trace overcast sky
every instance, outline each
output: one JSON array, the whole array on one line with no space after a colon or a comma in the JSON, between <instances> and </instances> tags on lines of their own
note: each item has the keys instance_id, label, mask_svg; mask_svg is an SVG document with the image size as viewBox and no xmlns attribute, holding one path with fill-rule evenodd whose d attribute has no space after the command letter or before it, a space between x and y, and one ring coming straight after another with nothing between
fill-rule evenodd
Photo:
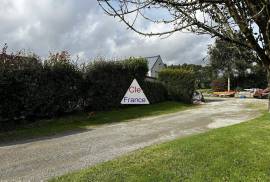
<instances>
[{"instance_id":1,"label":"overcast sky","mask_svg":"<svg viewBox=\"0 0 270 182\"><path fill-rule=\"evenodd\" d=\"M89 60L100 56L108 58L120 58L132 56L149 56L160 55L165 63L170 64L174 64L191 63L200 64L206 55L207 47L212 41L209 36L200 36L188 33L177 33L165 39L158 37L145 37L137 34L130 30L127 30L126 26L117 19L105 15L95 0L1 0L0 13L0 43L2 47L6 42L9 47L9 51L16 51L23 49L34 52L42 57L46 57L49 52L54 52L64 50L68 50L72 56L78 55L83 60ZM163 30L162 25L148 27L152 30Z\"/></svg>"}]
</instances>

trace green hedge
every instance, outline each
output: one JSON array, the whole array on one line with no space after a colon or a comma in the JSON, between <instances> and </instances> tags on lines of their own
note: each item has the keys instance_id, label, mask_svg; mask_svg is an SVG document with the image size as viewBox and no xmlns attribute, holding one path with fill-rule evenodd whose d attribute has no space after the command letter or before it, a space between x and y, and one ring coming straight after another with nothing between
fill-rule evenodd
<instances>
[{"instance_id":1,"label":"green hedge","mask_svg":"<svg viewBox=\"0 0 270 182\"><path fill-rule=\"evenodd\" d=\"M187 103L191 103L192 101L192 97L195 90L195 83L196 79L195 75L193 71L189 69L177 68L167 68L162 70L159 74L159 80L163 82L165 85L168 91L168 95L171 100L180 101Z\"/></svg>"},{"instance_id":2,"label":"green hedge","mask_svg":"<svg viewBox=\"0 0 270 182\"><path fill-rule=\"evenodd\" d=\"M13 55L11 56L1 54L0 59L0 126L1 130L12 129L18 125L31 122L38 118L51 117L74 111L78 106L81 99L82 91L83 76L76 66L70 63L69 57L63 53L64 54L52 56L43 64L41 60L33 57L26 57Z\"/></svg>"},{"instance_id":3,"label":"green hedge","mask_svg":"<svg viewBox=\"0 0 270 182\"><path fill-rule=\"evenodd\" d=\"M0 101L0 120L4 120L11 119L16 120L24 118L27 116L32 115L35 102L38 98L37 93L39 89L39 81L40 73L42 70L42 64L37 59L33 58L28 58L17 56L12 56L0 55ZM5 123L1 122L0 126L2 129L4 124L11 125L10 123Z\"/></svg>"},{"instance_id":4,"label":"green hedge","mask_svg":"<svg viewBox=\"0 0 270 182\"><path fill-rule=\"evenodd\" d=\"M141 86L146 96L150 103L151 104L162 102L162 101L166 101L168 99L168 95L167 90L163 84L158 82L155 82L145 81Z\"/></svg>"},{"instance_id":5,"label":"green hedge","mask_svg":"<svg viewBox=\"0 0 270 182\"><path fill-rule=\"evenodd\" d=\"M107 110L113 108L119 107L121 106L120 102L125 94L133 79L136 78L139 83L142 83L148 70L146 61L141 58L132 58L122 61L102 61L94 62L88 65L86 69L86 76L85 80L86 88L85 105L88 110Z\"/></svg>"},{"instance_id":6,"label":"green hedge","mask_svg":"<svg viewBox=\"0 0 270 182\"><path fill-rule=\"evenodd\" d=\"M162 84L145 82L145 76L148 70L146 61L141 58L132 58L121 61L101 61L91 63L83 69L79 69L76 65L72 64L69 55L65 52L58 54L52 55L44 62L35 57L26 57L13 55L9 56L5 54L0 54L0 130L7 130L12 129L19 125L35 121L39 118L59 116L60 115L78 110L87 110L89 111L106 110L119 107L125 107L119 103L135 77L143 88L150 103L155 103L163 101L167 99L166 90Z\"/></svg>"},{"instance_id":7,"label":"green hedge","mask_svg":"<svg viewBox=\"0 0 270 182\"><path fill-rule=\"evenodd\" d=\"M77 109L80 109L80 103L83 99L82 95L83 91L82 89L84 81L82 72L74 65L68 61L50 60L44 64L39 86L39 105L35 109L36 116L53 116L71 112Z\"/></svg>"}]
</instances>

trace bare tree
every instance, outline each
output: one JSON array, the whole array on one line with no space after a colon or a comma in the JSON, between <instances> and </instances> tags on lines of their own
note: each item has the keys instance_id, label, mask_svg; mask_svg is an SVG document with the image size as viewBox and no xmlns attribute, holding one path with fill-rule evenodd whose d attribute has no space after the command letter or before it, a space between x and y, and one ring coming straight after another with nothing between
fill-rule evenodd
<instances>
[{"instance_id":1,"label":"bare tree","mask_svg":"<svg viewBox=\"0 0 270 182\"><path fill-rule=\"evenodd\" d=\"M256 53L259 58L259 63L268 70L268 85L270 88L270 4L270 0L188 0L98 0L98 2L103 9L108 15L120 18L129 28L138 33L144 35L149 36L160 35L158 36L169 35L179 31L186 31L201 34L208 34L241 46L248 48ZM138 28L137 22L143 21L142 20L157 24L166 24L168 28L168 31L156 32L146 32ZM269 113L270 111L270 96L269 98Z\"/></svg>"}]
</instances>

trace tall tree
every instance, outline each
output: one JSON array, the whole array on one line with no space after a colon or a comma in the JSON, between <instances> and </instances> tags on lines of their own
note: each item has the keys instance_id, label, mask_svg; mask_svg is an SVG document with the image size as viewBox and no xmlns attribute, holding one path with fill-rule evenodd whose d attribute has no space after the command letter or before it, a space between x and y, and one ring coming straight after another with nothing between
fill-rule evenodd
<instances>
[{"instance_id":1,"label":"tall tree","mask_svg":"<svg viewBox=\"0 0 270 182\"><path fill-rule=\"evenodd\" d=\"M220 72L224 72L222 73L227 76L228 83L227 86L227 90L230 91L231 87L231 77L235 75L245 75L245 74L249 68L250 72L253 67L254 67L253 64L259 61L255 54L247 48L238 46L229 42L220 39L216 39L215 43L208 48L209 62L208 64L211 65L212 69Z\"/></svg>"},{"instance_id":2,"label":"tall tree","mask_svg":"<svg viewBox=\"0 0 270 182\"><path fill-rule=\"evenodd\" d=\"M251 49L257 54L260 59L260 64L266 68L268 72L268 86L270 87L270 0L185 0L97 0L106 13L112 16L117 16L131 29L138 33L145 35L168 35L180 31L187 31L199 34L209 34L214 37L218 37L229 42ZM137 21L141 22L141 18L151 23L156 23L167 24L168 30L160 32L145 32L138 29ZM269 113L270 111L270 96L269 98Z\"/></svg>"}]
</instances>

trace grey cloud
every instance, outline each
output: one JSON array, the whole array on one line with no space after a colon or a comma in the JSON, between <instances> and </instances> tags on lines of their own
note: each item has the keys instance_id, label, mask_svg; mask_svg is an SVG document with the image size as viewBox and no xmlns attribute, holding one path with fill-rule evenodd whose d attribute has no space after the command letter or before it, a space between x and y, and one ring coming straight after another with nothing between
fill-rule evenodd
<instances>
[{"instance_id":1,"label":"grey cloud","mask_svg":"<svg viewBox=\"0 0 270 182\"><path fill-rule=\"evenodd\" d=\"M33 51L43 57L47 56L49 51L54 52L56 51L67 50L73 55L79 54L85 60L98 56L113 57L146 56L157 55L161 55L164 61L169 64L177 64L186 62L200 64L207 51L207 46L212 40L207 36L199 36L192 34L177 33L166 39L154 37L143 37L129 30L118 20L108 16L102 11L95 0L56 0L3 0L0 10L0 36L1 44L8 43L10 50L13 51L24 49Z\"/></svg>"}]
</instances>

